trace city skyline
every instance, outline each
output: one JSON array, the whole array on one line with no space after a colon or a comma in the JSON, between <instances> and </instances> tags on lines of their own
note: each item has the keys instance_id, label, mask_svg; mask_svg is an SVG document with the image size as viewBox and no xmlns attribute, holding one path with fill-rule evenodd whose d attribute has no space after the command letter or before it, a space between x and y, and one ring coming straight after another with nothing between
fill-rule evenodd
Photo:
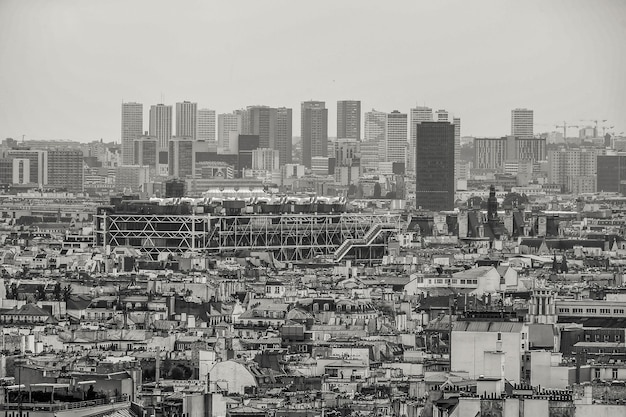
<instances>
[{"instance_id":1,"label":"city skyline","mask_svg":"<svg viewBox=\"0 0 626 417\"><path fill-rule=\"evenodd\" d=\"M580 119L608 119L616 134L626 129L626 84L620 80L626 66L618 39L625 37L626 28L621 21L626 5L619 1L585 2L497 2L493 1L429 3L400 2L401 14L372 2L325 3L313 12L303 16L298 5L287 2L248 3L244 6L194 3L185 7L165 2L124 2L125 14L119 14L121 2L91 3L88 8L78 1L22 2L8 0L0 4L0 58L9 64L1 70L0 91L5 99L0 104L0 135L17 139L51 139L120 141L119 104L125 102L173 104L187 100L222 114L257 103L294 109L293 120L300 120L300 103L310 100L326 101L329 113L335 116L337 100L360 100L363 108L407 112L416 105L447 109L463 119L463 136L498 137L510 131L510 109L527 108L535 110L536 132L556 130L557 123L581 124ZM158 27L164 43L142 42L139 35ZM266 61L265 67L249 71L248 59ZM249 33L258 34L258 48L248 48ZM444 24L456 25L463 34L441 31ZM336 131L336 117L329 117L329 134ZM270 41L280 34L289 34L281 45ZM162 63L160 51L171 51L170 59ZM185 77L179 76L181 62L185 62ZM433 54L441 55L437 60L421 59ZM315 28L315 37L300 28ZM166 25L161 24L172 15L178 16ZM115 30L104 30L113 21ZM367 48L343 48L343 44ZM245 30L232 31L233 24ZM527 21L535 22L529 31Z\"/></svg>"}]
</instances>

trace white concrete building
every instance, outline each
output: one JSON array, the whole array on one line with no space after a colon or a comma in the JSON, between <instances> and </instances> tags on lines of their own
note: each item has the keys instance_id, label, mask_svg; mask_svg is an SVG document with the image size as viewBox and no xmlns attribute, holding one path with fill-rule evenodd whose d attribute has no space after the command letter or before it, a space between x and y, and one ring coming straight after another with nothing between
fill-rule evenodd
<instances>
[{"instance_id":1,"label":"white concrete building","mask_svg":"<svg viewBox=\"0 0 626 417\"><path fill-rule=\"evenodd\" d=\"M133 160L134 140L138 139L143 133L143 105L140 103L131 102L127 103L122 103L121 126L122 163L126 165L133 164Z\"/></svg>"},{"instance_id":2,"label":"white concrete building","mask_svg":"<svg viewBox=\"0 0 626 417\"><path fill-rule=\"evenodd\" d=\"M387 127L385 133L385 160L388 162L395 162L406 163L406 158L408 143L408 131L407 114L394 111L387 115Z\"/></svg>"},{"instance_id":3,"label":"white concrete building","mask_svg":"<svg viewBox=\"0 0 626 417\"><path fill-rule=\"evenodd\" d=\"M188 101L176 103L176 136L181 137L189 137L196 141L197 133L197 103L193 103Z\"/></svg>"},{"instance_id":4,"label":"white concrete building","mask_svg":"<svg viewBox=\"0 0 626 417\"><path fill-rule=\"evenodd\" d=\"M533 138L533 110L522 108L518 108L511 111L511 135L515 137L522 138Z\"/></svg>"},{"instance_id":5,"label":"white concrete building","mask_svg":"<svg viewBox=\"0 0 626 417\"><path fill-rule=\"evenodd\" d=\"M169 142L172 136L172 106L162 104L152 105L150 109L149 120L149 135L157 137L160 150L168 150Z\"/></svg>"},{"instance_id":6,"label":"white concrete building","mask_svg":"<svg viewBox=\"0 0 626 417\"><path fill-rule=\"evenodd\" d=\"M197 122L196 133L196 140L201 141L206 141L210 143L215 143L216 139L216 117L215 110L207 109L199 109L197 113L197 117L196 124Z\"/></svg>"},{"instance_id":7,"label":"white concrete building","mask_svg":"<svg viewBox=\"0 0 626 417\"><path fill-rule=\"evenodd\" d=\"M468 321L457 321L452 332L451 351L451 357L452 371L464 371L469 373L469 378L477 378L481 376L490 377L503 377L509 381L518 383L521 381L523 356L528 349L528 339L529 329L527 324L522 322Z\"/></svg>"},{"instance_id":8,"label":"white concrete building","mask_svg":"<svg viewBox=\"0 0 626 417\"><path fill-rule=\"evenodd\" d=\"M243 121L241 111L236 111L232 113L220 114L218 116L218 147L224 149L228 149L231 151L236 152L232 145L234 145L239 134L242 134L242 125Z\"/></svg>"}]
</instances>

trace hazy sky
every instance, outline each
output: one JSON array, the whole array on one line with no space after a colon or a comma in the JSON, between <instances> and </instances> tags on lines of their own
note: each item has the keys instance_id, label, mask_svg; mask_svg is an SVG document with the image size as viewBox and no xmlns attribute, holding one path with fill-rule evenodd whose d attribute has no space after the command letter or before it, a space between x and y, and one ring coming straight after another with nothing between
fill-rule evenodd
<instances>
[{"instance_id":1,"label":"hazy sky","mask_svg":"<svg viewBox=\"0 0 626 417\"><path fill-rule=\"evenodd\" d=\"M133 101L144 103L145 131L149 105L161 102L161 94L168 105L187 99L222 113L257 103L294 108L294 136L300 133L300 102L311 99L326 101L329 112L329 136L336 134L336 100L361 99L363 110L404 111L417 104L446 109L462 118L462 135L499 136L510 132L510 110L519 106L535 109L536 131L552 130L555 123L563 121L580 124L579 119L607 119L617 133L626 130L626 0L424 1L325 1L244 1L0 0L0 138L26 135L26 139L120 140L120 102Z\"/></svg>"}]
</instances>

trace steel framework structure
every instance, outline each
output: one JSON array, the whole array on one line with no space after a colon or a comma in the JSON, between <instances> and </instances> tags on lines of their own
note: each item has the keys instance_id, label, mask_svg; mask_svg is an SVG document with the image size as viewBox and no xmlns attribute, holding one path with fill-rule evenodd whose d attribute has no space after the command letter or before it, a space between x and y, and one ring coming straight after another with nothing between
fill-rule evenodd
<instances>
[{"instance_id":1,"label":"steel framework structure","mask_svg":"<svg viewBox=\"0 0 626 417\"><path fill-rule=\"evenodd\" d=\"M300 261L322 256L333 256L341 245L341 256L357 260L369 261L382 258L386 248L388 237L400 229L400 216L392 214L363 214L359 213L248 215L227 216L219 215L157 215L109 213L105 212L96 215L96 243L106 249L121 246L130 246L141 250L155 259L162 253L179 254L189 251L195 251L211 254L242 250L270 251L280 261ZM344 242L350 242L348 249Z\"/></svg>"}]
</instances>

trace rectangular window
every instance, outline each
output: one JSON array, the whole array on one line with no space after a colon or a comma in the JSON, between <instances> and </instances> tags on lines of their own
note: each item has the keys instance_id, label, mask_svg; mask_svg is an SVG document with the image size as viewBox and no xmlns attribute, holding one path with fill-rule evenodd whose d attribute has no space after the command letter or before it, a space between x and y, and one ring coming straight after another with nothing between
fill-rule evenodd
<instances>
[{"instance_id":1,"label":"rectangular window","mask_svg":"<svg viewBox=\"0 0 626 417\"><path fill-rule=\"evenodd\" d=\"M612 378L613 380L617 380L618 378L618 370L617 368L613 368L612 371Z\"/></svg>"}]
</instances>

